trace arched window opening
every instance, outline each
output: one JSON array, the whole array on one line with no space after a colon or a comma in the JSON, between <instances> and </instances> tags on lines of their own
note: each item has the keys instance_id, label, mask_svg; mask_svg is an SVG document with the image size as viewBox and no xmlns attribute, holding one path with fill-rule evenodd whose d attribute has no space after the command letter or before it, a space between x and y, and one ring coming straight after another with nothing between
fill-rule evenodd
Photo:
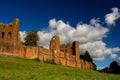
<instances>
[{"instance_id":1,"label":"arched window opening","mask_svg":"<svg viewBox=\"0 0 120 80\"><path fill-rule=\"evenodd\" d=\"M8 39L11 39L11 35L12 35L10 31L8 34Z\"/></svg>"},{"instance_id":2,"label":"arched window opening","mask_svg":"<svg viewBox=\"0 0 120 80\"><path fill-rule=\"evenodd\" d=\"M2 38L4 38L4 32L2 32Z\"/></svg>"}]
</instances>

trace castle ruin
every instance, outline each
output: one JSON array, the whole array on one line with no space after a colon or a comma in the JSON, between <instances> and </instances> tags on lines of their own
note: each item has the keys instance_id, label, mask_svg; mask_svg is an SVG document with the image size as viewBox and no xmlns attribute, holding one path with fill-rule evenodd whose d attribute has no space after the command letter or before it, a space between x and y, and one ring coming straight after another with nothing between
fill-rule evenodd
<instances>
[{"instance_id":1,"label":"castle ruin","mask_svg":"<svg viewBox=\"0 0 120 80\"><path fill-rule=\"evenodd\" d=\"M65 44L60 45L60 40L59 36L53 36L53 37L50 42L49 49L44 48L40 46L36 47L29 46L25 46L22 44L20 40L20 36L18 31L19 25L19 19L14 19L13 23L8 24L0 23L0 55L7 55L17 57L23 58L32 59L38 58L40 61L53 60L56 64L60 64L62 65L76 67L88 69L94 69L94 67L92 63L90 62L88 62L82 59L80 59L79 44L79 42L78 41L74 41L71 45L71 43Z\"/></svg>"}]
</instances>

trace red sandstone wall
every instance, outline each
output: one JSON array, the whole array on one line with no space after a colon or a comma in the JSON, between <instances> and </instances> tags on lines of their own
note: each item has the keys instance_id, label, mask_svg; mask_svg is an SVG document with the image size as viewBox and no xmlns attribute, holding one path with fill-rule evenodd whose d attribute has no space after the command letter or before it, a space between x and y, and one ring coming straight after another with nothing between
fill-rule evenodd
<instances>
[{"instance_id":1,"label":"red sandstone wall","mask_svg":"<svg viewBox=\"0 0 120 80\"><path fill-rule=\"evenodd\" d=\"M23 46L15 46L9 48L12 49L12 52L10 53L9 54L7 49L6 51L6 47L2 46L0 48L0 54L4 54L12 56L16 56L18 57L30 59L38 58L42 61L55 59L54 60L56 64L58 64L70 66L75 67L90 69L94 69L92 63L85 61L81 59L80 59L76 61L76 56L68 54L69 53L66 53L54 50L54 52L51 52L50 50L43 48L39 47L35 47L27 46L29 47ZM2 47L4 48L2 51Z\"/></svg>"},{"instance_id":2,"label":"red sandstone wall","mask_svg":"<svg viewBox=\"0 0 120 80\"><path fill-rule=\"evenodd\" d=\"M26 48L26 53L25 57L28 59L34 59L38 57L38 47L34 47L28 46Z\"/></svg>"},{"instance_id":3,"label":"red sandstone wall","mask_svg":"<svg viewBox=\"0 0 120 80\"><path fill-rule=\"evenodd\" d=\"M55 50L52 52L50 50L40 47L36 47L26 46L28 47L21 45L12 46L10 45L6 46L6 44L2 45L0 45L0 54L4 54L6 55L19 57L24 58L31 59L38 58L42 61L55 59L54 60L56 64L58 64L70 66L75 67L90 69L94 69L93 65L92 64L92 63L82 60L83 59L76 60L76 56L74 55L73 55L66 53Z\"/></svg>"},{"instance_id":4,"label":"red sandstone wall","mask_svg":"<svg viewBox=\"0 0 120 80\"><path fill-rule=\"evenodd\" d=\"M48 59L48 60L52 60L53 58L52 52L50 50L40 47L38 47L38 59L39 57L40 61L44 61Z\"/></svg>"}]
</instances>

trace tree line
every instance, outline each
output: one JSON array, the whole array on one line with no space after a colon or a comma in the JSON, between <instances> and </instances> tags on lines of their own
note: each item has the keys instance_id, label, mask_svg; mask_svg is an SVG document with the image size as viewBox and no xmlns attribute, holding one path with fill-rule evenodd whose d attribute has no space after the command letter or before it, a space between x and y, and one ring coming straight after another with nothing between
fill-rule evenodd
<instances>
[{"instance_id":1,"label":"tree line","mask_svg":"<svg viewBox=\"0 0 120 80\"><path fill-rule=\"evenodd\" d=\"M118 65L117 61L114 61L110 63L109 67L106 67L99 71L106 73L107 73L120 74L120 65Z\"/></svg>"}]
</instances>

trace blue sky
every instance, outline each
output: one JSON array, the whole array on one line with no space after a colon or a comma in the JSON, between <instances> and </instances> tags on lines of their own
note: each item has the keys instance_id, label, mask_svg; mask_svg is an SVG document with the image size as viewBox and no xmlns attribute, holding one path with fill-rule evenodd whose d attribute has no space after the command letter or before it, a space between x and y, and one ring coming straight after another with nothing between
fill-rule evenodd
<instances>
[{"instance_id":1,"label":"blue sky","mask_svg":"<svg viewBox=\"0 0 120 80\"><path fill-rule=\"evenodd\" d=\"M49 45L49 41L52 36L57 34L58 35L59 35L61 39L61 43L64 43L70 41L71 43L74 39L80 41L80 46L81 54L83 54L85 50L88 50L93 58L98 67L104 67L109 66L109 65L113 60L120 61L120 36L119 38L120 30L120 9L120 0L70 0L1 0L0 3L0 21L5 23L9 23L13 21L14 18L19 18L20 20L20 25L19 30L22 38L24 37L25 33L24 31L35 30L37 30L39 35L41 38L40 45L42 45L46 47Z\"/></svg>"}]
</instances>

